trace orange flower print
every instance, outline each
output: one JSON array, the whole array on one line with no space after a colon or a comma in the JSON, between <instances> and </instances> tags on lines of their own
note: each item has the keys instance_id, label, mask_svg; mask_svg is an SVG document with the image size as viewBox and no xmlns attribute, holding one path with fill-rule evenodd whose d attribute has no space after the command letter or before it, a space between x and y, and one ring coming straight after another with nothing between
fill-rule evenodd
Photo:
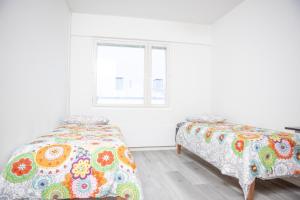
<instances>
[{"instance_id":1,"label":"orange flower print","mask_svg":"<svg viewBox=\"0 0 300 200\"><path fill-rule=\"evenodd\" d=\"M116 152L114 148L110 148L104 147L105 148L100 148L94 151L91 156L91 166L95 169L99 171L105 172L105 171L114 169L118 163L118 160L116 156Z\"/></svg>"},{"instance_id":2,"label":"orange flower print","mask_svg":"<svg viewBox=\"0 0 300 200\"><path fill-rule=\"evenodd\" d=\"M13 164L12 169L12 173L16 174L17 176L21 176L29 173L32 168L32 161L28 158L21 158L20 160L14 163Z\"/></svg>"},{"instance_id":3,"label":"orange flower print","mask_svg":"<svg viewBox=\"0 0 300 200\"><path fill-rule=\"evenodd\" d=\"M278 142L272 142L274 141L270 140L270 146L275 152L277 156L281 159L290 159L293 155L294 146L294 142L292 140L286 139L282 139Z\"/></svg>"},{"instance_id":4,"label":"orange flower print","mask_svg":"<svg viewBox=\"0 0 300 200\"><path fill-rule=\"evenodd\" d=\"M235 144L235 149L240 152L242 152L244 148L244 141L240 140L238 140Z\"/></svg>"},{"instance_id":5,"label":"orange flower print","mask_svg":"<svg viewBox=\"0 0 300 200\"><path fill-rule=\"evenodd\" d=\"M253 141L261 139L263 136L264 135L258 132L248 131L243 131L238 133L237 132L237 137L243 140L251 140Z\"/></svg>"},{"instance_id":6,"label":"orange flower print","mask_svg":"<svg viewBox=\"0 0 300 200\"><path fill-rule=\"evenodd\" d=\"M129 166L134 170L136 169L136 165L133 160L133 158L131 154L128 149L124 146L120 146L118 149L118 156L119 160L123 162L125 164Z\"/></svg>"},{"instance_id":7,"label":"orange flower print","mask_svg":"<svg viewBox=\"0 0 300 200\"><path fill-rule=\"evenodd\" d=\"M243 140L236 138L232 143L232 145L231 146L234 153L236 155L240 157L244 154L243 153L244 149L247 144L247 140Z\"/></svg>"},{"instance_id":8,"label":"orange flower print","mask_svg":"<svg viewBox=\"0 0 300 200\"><path fill-rule=\"evenodd\" d=\"M110 165L114 162L114 156L112 152L110 151L104 151L100 153L99 152L97 162L101 164L101 166L105 166Z\"/></svg>"}]
</instances>

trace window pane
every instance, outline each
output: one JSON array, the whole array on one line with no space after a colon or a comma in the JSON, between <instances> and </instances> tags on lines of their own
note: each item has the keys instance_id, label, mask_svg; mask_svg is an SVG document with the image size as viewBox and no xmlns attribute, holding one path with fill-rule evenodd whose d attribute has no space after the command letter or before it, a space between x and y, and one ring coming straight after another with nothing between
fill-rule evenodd
<instances>
[{"instance_id":1,"label":"window pane","mask_svg":"<svg viewBox=\"0 0 300 200\"><path fill-rule=\"evenodd\" d=\"M113 45L115 44L99 44L97 51L97 103L104 104L144 104L144 67L145 47L143 46Z\"/></svg>"},{"instance_id":2,"label":"window pane","mask_svg":"<svg viewBox=\"0 0 300 200\"><path fill-rule=\"evenodd\" d=\"M151 78L152 86L152 90L151 95L152 93L151 103L154 104L165 104L166 81L166 48L156 47L152 47L152 74Z\"/></svg>"}]
</instances>

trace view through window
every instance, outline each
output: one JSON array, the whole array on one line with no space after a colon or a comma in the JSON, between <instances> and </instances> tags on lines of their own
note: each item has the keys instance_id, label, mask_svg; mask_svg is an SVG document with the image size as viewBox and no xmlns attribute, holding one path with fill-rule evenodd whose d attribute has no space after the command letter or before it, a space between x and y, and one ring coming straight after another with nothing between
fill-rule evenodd
<instances>
[{"instance_id":1,"label":"view through window","mask_svg":"<svg viewBox=\"0 0 300 200\"><path fill-rule=\"evenodd\" d=\"M162 105L166 104L166 88L167 52L166 47L160 47L147 44L138 45L130 44L106 43L97 43L97 80L96 103L99 105L145 105Z\"/></svg>"}]
</instances>

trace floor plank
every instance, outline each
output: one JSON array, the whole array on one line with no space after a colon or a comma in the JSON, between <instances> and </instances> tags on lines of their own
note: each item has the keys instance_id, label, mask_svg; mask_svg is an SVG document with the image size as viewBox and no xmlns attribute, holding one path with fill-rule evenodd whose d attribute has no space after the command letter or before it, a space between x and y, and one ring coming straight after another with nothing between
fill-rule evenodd
<instances>
[{"instance_id":1,"label":"floor plank","mask_svg":"<svg viewBox=\"0 0 300 200\"><path fill-rule=\"evenodd\" d=\"M182 154L176 155L176 150L165 150L163 151L139 151L133 152L138 168L138 175L141 180L144 192L145 200L152 200L156 199L167 200L234 200L244 200L241 188L239 186L237 179L223 175L214 167L197 156L185 150L182 151ZM280 179L276 179L272 180L266 181L259 180L256 182L255 195L255 200L300 200L300 188L297 186Z\"/></svg>"}]
</instances>

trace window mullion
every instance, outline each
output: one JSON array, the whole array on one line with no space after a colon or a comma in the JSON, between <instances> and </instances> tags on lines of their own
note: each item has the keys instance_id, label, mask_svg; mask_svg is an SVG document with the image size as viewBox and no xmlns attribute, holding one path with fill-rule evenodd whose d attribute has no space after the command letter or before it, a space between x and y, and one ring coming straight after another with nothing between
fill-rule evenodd
<instances>
[{"instance_id":1,"label":"window mullion","mask_svg":"<svg viewBox=\"0 0 300 200\"><path fill-rule=\"evenodd\" d=\"M151 54L151 47L150 45L146 45L145 52L145 61L144 78L144 87L145 101L145 105L151 105L151 71L151 59L152 55Z\"/></svg>"}]
</instances>

